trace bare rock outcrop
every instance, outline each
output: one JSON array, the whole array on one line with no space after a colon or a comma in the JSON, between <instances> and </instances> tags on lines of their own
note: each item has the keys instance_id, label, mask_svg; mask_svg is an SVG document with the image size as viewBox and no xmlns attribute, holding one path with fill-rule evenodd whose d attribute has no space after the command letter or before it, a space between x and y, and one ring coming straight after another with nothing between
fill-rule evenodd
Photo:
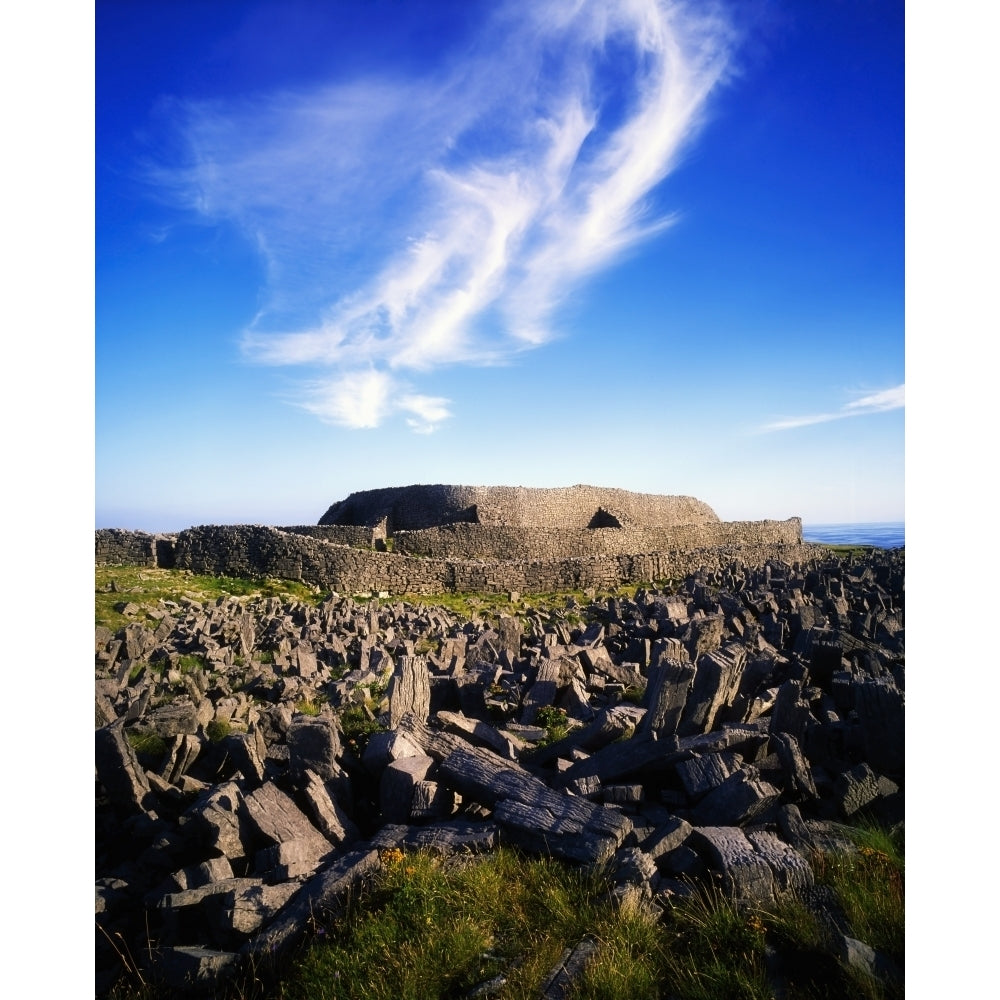
<instances>
[{"instance_id":1,"label":"bare rock outcrop","mask_svg":"<svg viewBox=\"0 0 1000 1000\"><path fill-rule=\"evenodd\" d=\"M505 843L600 869L626 897L650 903L680 891L678 878L714 880L738 897L760 902L788 892L816 898L808 857L817 849L848 850L838 824L866 815L901 822L904 802L903 553L878 551L864 559L742 565L692 574L669 592L649 588L571 608L584 622L514 604L501 620L462 620L446 610L383 598L365 602L333 595L315 605L269 599L162 602L154 630L139 622L95 635L97 887L97 993L105 993L126 970L109 940L122 940L181 995L239 975L249 962L259 974L280 974L280 957L309 931L316 912L335 913L376 874L385 850L487 851ZM553 973L545 995L559 995L590 953L582 944ZM888 976L884 962L841 934L839 946L854 961Z\"/></svg>"}]
</instances>

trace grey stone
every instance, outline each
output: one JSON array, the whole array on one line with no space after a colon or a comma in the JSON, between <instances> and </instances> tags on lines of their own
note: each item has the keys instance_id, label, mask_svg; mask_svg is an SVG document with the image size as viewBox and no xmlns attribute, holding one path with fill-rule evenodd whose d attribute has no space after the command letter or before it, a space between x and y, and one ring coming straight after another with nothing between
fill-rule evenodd
<instances>
[{"instance_id":1,"label":"grey stone","mask_svg":"<svg viewBox=\"0 0 1000 1000\"><path fill-rule=\"evenodd\" d=\"M340 777L341 769L337 759L341 755L342 750L338 729L333 719L325 715L315 716L295 715L288 729L289 766L292 777L302 777L308 769L324 780Z\"/></svg>"},{"instance_id":2,"label":"grey stone","mask_svg":"<svg viewBox=\"0 0 1000 1000\"><path fill-rule=\"evenodd\" d=\"M711 868L720 875L723 891L738 898L764 902L772 902L774 895L774 880L772 869L747 838L740 828L732 826L701 826L694 829L692 839L706 858Z\"/></svg>"},{"instance_id":3,"label":"grey stone","mask_svg":"<svg viewBox=\"0 0 1000 1000\"><path fill-rule=\"evenodd\" d=\"M693 811L693 822L700 826L737 826L750 822L779 800L780 792L775 787L759 779L753 768L745 768L733 774L705 796Z\"/></svg>"},{"instance_id":4,"label":"grey stone","mask_svg":"<svg viewBox=\"0 0 1000 1000\"><path fill-rule=\"evenodd\" d=\"M268 782L246 795L244 801L248 821L258 834L266 840L276 844L294 840L310 845L315 857L321 857L332 850L332 845L310 822L289 796L283 792L272 782Z\"/></svg>"},{"instance_id":5,"label":"grey stone","mask_svg":"<svg viewBox=\"0 0 1000 1000\"><path fill-rule=\"evenodd\" d=\"M402 758L389 764L382 773L379 786L379 799L382 816L385 821L391 823L404 823L410 818L415 784L426 779L435 762L431 757L424 755Z\"/></svg>"},{"instance_id":6,"label":"grey stone","mask_svg":"<svg viewBox=\"0 0 1000 1000\"><path fill-rule=\"evenodd\" d=\"M315 824L325 838L338 847L349 845L360 838L360 833L356 825L329 790L320 777L310 770L306 770L303 777L302 794Z\"/></svg>"},{"instance_id":7,"label":"grey stone","mask_svg":"<svg viewBox=\"0 0 1000 1000\"><path fill-rule=\"evenodd\" d=\"M395 728L404 714L410 713L422 721L427 720L430 709L430 684L426 658L418 656L402 656L399 661L390 681L388 692L390 720L390 728Z\"/></svg>"},{"instance_id":8,"label":"grey stone","mask_svg":"<svg viewBox=\"0 0 1000 1000\"><path fill-rule=\"evenodd\" d=\"M138 811L151 805L149 782L126 738L123 726L117 722L95 731L95 761L97 776L112 801L121 806Z\"/></svg>"}]
</instances>

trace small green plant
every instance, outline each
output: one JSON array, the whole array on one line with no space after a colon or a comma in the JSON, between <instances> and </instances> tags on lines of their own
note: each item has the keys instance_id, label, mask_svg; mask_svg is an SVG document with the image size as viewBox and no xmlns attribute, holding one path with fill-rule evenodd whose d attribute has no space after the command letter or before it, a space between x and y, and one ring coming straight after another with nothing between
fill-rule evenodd
<instances>
[{"instance_id":1,"label":"small green plant","mask_svg":"<svg viewBox=\"0 0 1000 1000\"><path fill-rule=\"evenodd\" d=\"M296 702L296 711L305 715L315 717L319 715L321 710L320 704L311 698L306 697Z\"/></svg>"},{"instance_id":2,"label":"small green plant","mask_svg":"<svg viewBox=\"0 0 1000 1000\"><path fill-rule=\"evenodd\" d=\"M622 694L622 700L636 705L640 704L644 696L645 692L643 688L632 685L626 687Z\"/></svg>"},{"instance_id":3,"label":"small green plant","mask_svg":"<svg viewBox=\"0 0 1000 1000\"><path fill-rule=\"evenodd\" d=\"M206 735L211 742L217 743L229 736L232 730L230 721L214 719L206 725Z\"/></svg>"},{"instance_id":4,"label":"small green plant","mask_svg":"<svg viewBox=\"0 0 1000 1000\"><path fill-rule=\"evenodd\" d=\"M558 741L565 737L569 731L568 718L565 709L552 706L544 706L538 710L536 717L536 723L546 729L546 735L539 745L547 745Z\"/></svg>"},{"instance_id":5,"label":"small green plant","mask_svg":"<svg viewBox=\"0 0 1000 1000\"><path fill-rule=\"evenodd\" d=\"M905 871L903 854L904 844L902 828L890 832L874 825L863 825L852 832L857 848L856 853L839 853L819 855L813 859L813 867L818 881L832 887L857 937L876 949L885 953L898 963L903 962L905 930L904 907Z\"/></svg>"},{"instance_id":6,"label":"small green plant","mask_svg":"<svg viewBox=\"0 0 1000 1000\"><path fill-rule=\"evenodd\" d=\"M414 645L414 654L424 656L439 650L441 646L441 639L432 639L424 637L417 640Z\"/></svg>"},{"instance_id":7,"label":"small green plant","mask_svg":"<svg viewBox=\"0 0 1000 1000\"><path fill-rule=\"evenodd\" d=\"M178 657L177 663L177 667L182 675L190 674L207 668L207 662L204 657L198 654L183 654Z\"/></svg>"},{"instance_id":8,"label":"small green plant","mask_svg":"<svg viewBox=\"0 0 1000 1000\"><path fill-rule=\"evenodd\" d=\"M364 751L371 736L376 733L385 731L385 727L372 717L369 711L359 705L352 705L345 708L340 712L339 718L345 744L355 753L360 756Z\"/></svg>"},{"instance_id":9,"label":"small green plant","mask_svg":"<svg viewBox=\"0 0 1000 1000\"><path fill-rule=\"evenodd\" d=\"M137 755L148 758L160 758L167 752L167 742L157 733L144 730L131 729L126 731L126 739Z\"/></svg>"}]
</instances>

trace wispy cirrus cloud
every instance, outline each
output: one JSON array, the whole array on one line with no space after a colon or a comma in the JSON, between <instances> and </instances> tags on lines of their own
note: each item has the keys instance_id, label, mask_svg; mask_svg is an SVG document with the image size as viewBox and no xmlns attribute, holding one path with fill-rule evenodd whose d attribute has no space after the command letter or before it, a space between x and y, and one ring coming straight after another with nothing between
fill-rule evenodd
<instances>
[{"instance_id":1,"label":"wispy cirrus cloud","mask_svg":"<svg viewBox=\"0 0 1000 1000\"><path fill-rule=\"evenodd\" d=\"M312 371L299 404L330 423L355 428L375 427L394 414L403 414L414 429L426 433L450 415L447 400L414 392L411 379L448 365L501 363L552 338L554 313L573 285L672 222L652 214L648 201L702 121L708 96L727 72L734 33L712 4L649 0L513 0L500 9L461 58L418 80L384 74L314 89L224 103L176 103L166 109L180 129L186 152L182 165L157 170L154 177L187 206L210 219L235 221L254 241L267 264L266 300L241 342L247 358L263 364L308 366Z\"/></svg>"},{"instance_id":2,"label":"wispy cirrus cloud","mask_svg":"<svg viewBox=\"0 0 1000 1000\"><path fill-rule=\"evenodd\" d=\"M838 411L785 418L769 423L757 428L758 433L786 430L854 417L904 408L905 384L900 385L861 397L845 404Z\"/></svg>"}]
</instances>

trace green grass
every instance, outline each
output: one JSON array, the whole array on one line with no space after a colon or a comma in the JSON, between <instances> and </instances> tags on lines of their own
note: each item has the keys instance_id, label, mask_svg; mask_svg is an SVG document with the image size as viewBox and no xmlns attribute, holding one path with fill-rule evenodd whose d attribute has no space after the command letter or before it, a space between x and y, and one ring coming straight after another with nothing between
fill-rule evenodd
<instances>
[{"instance_id":1,"label":"green grass","mask_svg":"<svg viewBox=\"0 0 1000 1000\"><path fill-rule=\"evenodd\" d=\"M339 720L345 743L353 752L359 756L363 753L369 739L376 733L385 731L385 727L369 716L360 705L351 705L339 710Z\"/></svg>"},{"instance_id":2,"label":"green grass","mask_svg":"<svg viewBox=\"0 0 1000 1000\"><path fill-rule=\"evenodd\" d=\"M133 602L148 612L162 600L176 601L192 600L202 603L215 601L222 597L275 597L318 604L326 595L317 592L315 588L299 582L273 579L255 580L243 578L197 575L186 571L130 566L96 566L95 571L95 624L105 626L114 631L133 621L141 621L145 624L155 625L155 619L132 618L115 611L115 604ZM113 581L115 590L108 590Z\"/></svg>"},{"instance_id":3,"label":"green grass","mask_svg":"<svg viewBox=\"0 0 1000 1000\"><path fill-rule=\"evenodd\" d=\"M135 620L154 628L158 622L147 614L162 601L182 602L188 600L206 603L229 597L252 598L278 597L284 600L319 604L330 594L298 581L213 576L193 574L189 571L130 566L96 566L95 571L95 623L115 631ZM516 617L524 622L529 611L552 616L569 625L586 624L601 617L591 615L587 609L593 603L602 604L608 597L633 598L638 589L667 585L666 580L661 584L631 584L597 592L593 599L580 590L522 594L513 602L509 594L475 593L404 594L394 598L408 603L442 608L466 619L481 618L495 623L502 616ZM123 615L114 608L119 603L135 603L145 613L134 617ZM566 604L571 597L575 607L568 609Z\"/></svg>"},{"instance_id":4,"label":"green grass","mask_svg":"<svg viewBox=\"0 0 1000 1000\"><path fill-rule=\"evenodd\" d=\"M737 902L711 887L677 903L659 919L644 905L613 905L600 876L544 858L531 858L505 848L455 867L426 853L385 852L385 869L372 893L357 899L341 921L317 926L310 942L281 980L281 1000L408 1000L433 1000L463 996L477 984L502 974L507 983L493 995L504 1000L533 998L565 949L590 936L598 948L570 997L576 1000L771 1000L775 994L767 957L768 946L779 950L787 1000L893 1000L898 994L843 965L824 948L822 929L814 915L793 899L764 909ZM878 902L896 883L894 874L903 857L874 848L857 854L853 870L858 910L846 905L854 934L880 948L869 921L901 925L901 909L888 918ZM902 955L885 939L886 952L902 963ZM839 880L835 888L844 903Z\"/></svg>"},{"instance_id":5,"label":"green grass","mask_svg":"<svg viewBox=\"0 0 1000 1000\"><path fill-rule=\"evenodd\" d=\"M793 899L764 907L737 902L712 885L676 902L662 914L642 903L615 904L603 879L596 872L503 848L485 855L445 860L426 852L385 851L374 884L354 897L338 919L315 917L307 941L279 969L276 983L237 986L217 995L246 1000L452 1000L499 976L506 981L490 996L500 1000L537 1000L542 984L566 950L587 937L597 943L594 955L568 1000L771 1000L776 995L770 956L777 953L784 1000L902 1000L903 986L884 985L840 963L826 946L821 923L805 905ZM846 912L852 933L903 965L903 837L867 827L856 832L859 852L812 859L819 881L832 886ZM157 1000L170 994L148 986L130 990L121 984L113 996Z\"/></svg>"},{"instance_id":6,"label":"green grass","mask_svg":"<svg viewBox=\"0 0 1000 1000\"><path fill-rule=\"evenodd\" d=\"M575 945L590 927L597 925L604 902L601 884L594 878L546 859L531 859L506 848L464 864L445 863L431 854L388 851L382 856L386 866L375 890L338 923L318 927L312 942L283 983L281 994L284 1000L422 1000L463 995L481 982L502 974L508 979L501 996L534 1000L546 976L567 946Z\"/></svg>"},{"instance_id":7,"label":"green grass","mask_svg":"<svg viewBox=\"0 0 1000 1000\"><path fill-rule=\"evenodd\" d=\"M136 753L146 759L153 759L162 757L167 752L167 745L164 738L153 732L129 728L126 732L126 738L129 744Z\"/></svg>"},{"instance_id":8,"label":"green grass","mask_svg":"<svg viewBox=\"0 0 1000 1000\"><path fill-rule=\"evenodd\" d=\"M189 674L207 669L207 662L205 658L198 654L181 654L177 660L177 668L183 676Z\"/></svg>"},{"instance_id":9,"label":"green grass","mask_svg":"<svg viewBox=\"0 0 1000 1000\"><path fill-rule=\"evenodd\" d=\"M858 544L832 544L823 546L833 554L841 558L857 558L868 555L877 550L878 546Z\"/></svg>"},{"instance_id":10,"label":"green grass","mask_svg":"<svg viewBox=\"0 0 1000 1000\"><path fill-rule=\"evenodd\" d=\"M213 719L207 725L205 729L206 735L211 742L219 742L229 736L232 730L231 724L227 721Z\"/></svg>"},{"instance_id":11,"label":"green grass","mask_svg":"<svg viewBox=\"0 0 1000 1000\"><path fill-rule=\"evenodd\" d=\"M900 965L904 962L905 938L904 902L905 888L904 840L902 828L894 832L888 832L875 825L867 825L854 829L853 837L858 846L857 854L827 855L813 859L813 866L818 880L833 888L857 937L889 956Z\"/></svg>"},{"instance_id":12,"label":"green grass","mask_svg":"<svg viewBox=\"0 0 1000 1000\"><path fill-rule=\"evenodd\" d=\"M546 729L546 735L539 745L545 746L563 739L569 732L568 716L565 710L554 706L544 706L538 710L536 717L536 724Z\"/></svg>"}]
</instances>

